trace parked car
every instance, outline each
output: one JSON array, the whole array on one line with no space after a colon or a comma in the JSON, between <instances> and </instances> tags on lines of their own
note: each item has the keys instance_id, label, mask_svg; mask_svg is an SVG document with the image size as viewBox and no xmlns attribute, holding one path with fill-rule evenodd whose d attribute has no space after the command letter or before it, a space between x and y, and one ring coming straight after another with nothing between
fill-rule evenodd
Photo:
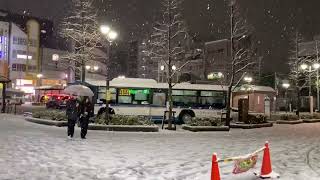
<instances>
[{"instance_id":1,"label":"parked car","mask_svg":"<svg viewBox=\"0 0 320 180\"><path fill-rule=\"evenodd\" d=\"M51 109L49 108L54 109L65 109L66 107L67 102L70 98L70 96L66 95L61 95L57 94L59 95L53 95L49 96L49 99L46 104L46 108Z\"/></svg>"}]
</instances>

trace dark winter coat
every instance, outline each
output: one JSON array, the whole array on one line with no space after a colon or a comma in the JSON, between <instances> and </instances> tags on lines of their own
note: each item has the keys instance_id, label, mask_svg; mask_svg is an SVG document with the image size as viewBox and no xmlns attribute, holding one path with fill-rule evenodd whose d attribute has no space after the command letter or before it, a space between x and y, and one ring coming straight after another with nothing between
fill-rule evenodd
<instances>
[{"instance_id":1,"label":"dark winter coat","mask_svg":"<svg viewBox=\"0 0 320 180\"><path fill-rule=\"evenodd\" d=\"M82 103L80 108L81 110L80 114L83 116L85 116L87 118L93 117L94 115L94 107L92 103L90 102L85 102L83 103Z\"/></svg>"},{"instance_id":2,"label":"dark winter coat","mask_svg":"<svg viewBox=\"0 0 320 180\"><path fill-rule=\"evenodd\" d=\"M68 119L73 120L77 120L79 116L79 104L77 100L75 99L70 99L69 101L68 99L66 110L66 114L68 118Z\"/></svg>"}]
</instances>

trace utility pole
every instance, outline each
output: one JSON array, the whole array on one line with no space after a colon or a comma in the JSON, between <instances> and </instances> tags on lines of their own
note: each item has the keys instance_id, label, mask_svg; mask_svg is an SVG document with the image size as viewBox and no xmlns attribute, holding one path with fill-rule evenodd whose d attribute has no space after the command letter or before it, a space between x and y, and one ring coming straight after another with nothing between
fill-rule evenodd
<instances>
[{"instance_id":1,"label":"utility pole","mask_svg":"<svg viewBox=\"0 0 320 180\"><path fill-rule=\"evenodd\" d=\"M106 124L109 124L110 115L109 112L109 98L110 92L109 88L110 84L109 79L109 65L111 54L110 56L111 48L111 44L112 46L111 42L109 42L107 50L108 51L107 54L108 57L106 59L106 63L105 61L106 65L106 109L105 114Z\"/></svg>"},{"instance_id":2,"label":"utility pole","mask_svg":"<svg viewBox=\"0 0 320 180\"><path fill-rule=\"evenodd\" d=\"M316 77L317 83L316 81L317 91L317 110L319 113L320 109L320 100L319 85L319 68L317 68L316 73ZM318 44L318 40L316 40L316 44L317 58L317 65L319 62L319 53Z\"/></svg>"}]
</instances>

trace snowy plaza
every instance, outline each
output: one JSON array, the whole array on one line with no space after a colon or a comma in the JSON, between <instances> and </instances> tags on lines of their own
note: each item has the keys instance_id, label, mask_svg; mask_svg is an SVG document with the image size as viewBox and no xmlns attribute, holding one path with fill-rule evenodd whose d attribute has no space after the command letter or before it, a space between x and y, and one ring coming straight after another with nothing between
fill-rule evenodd
<instances>
[{"instance_id":1,"label":"snowy plaza","mask_svg":"<svg viewBox=\"0 0 320 180\"><path fill-rule=\"evenodd\" d=\"M282 125L276 125L271 128L248 130L233 129L229 132L195 133L179 130L175 132L167 131L161 131L157 133L129 133L94 131L89 131L87 140L81 140L79 136L79 129L77 129L75 139L71 141L66 138L66 129L35 124L25 121L22 116L1 115L0 120L0 180L26 179L43 180L95 179L108 180L181 180L187 179L194 180L201 180L210 179L211 157L214 152L218 153L220 158L248 154L263 146L266 140L270 141L273 170L281 175L281 180L315 180L320 178L320 145L320 124ZM236 176L232 175L233 163L220 163L220 172L223 179L238 179L243 180L256 179L252 171ZM261 153L255 170L259 171L261 164L262 155Z\"/></svg>"}]
</instances>

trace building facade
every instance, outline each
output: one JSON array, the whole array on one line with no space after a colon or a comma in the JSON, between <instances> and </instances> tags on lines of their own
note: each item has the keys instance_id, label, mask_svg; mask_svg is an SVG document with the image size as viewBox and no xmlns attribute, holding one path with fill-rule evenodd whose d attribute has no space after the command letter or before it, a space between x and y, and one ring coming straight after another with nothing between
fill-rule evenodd
<instances>
[{"instance_id":1,"label":"building facade","mask_svg":"<svg viewBox=\"0 0 320 180\"><path fill-rule=\"evenodd\" d=\"M232 69L231 54L231 47L230 40L226 39L221 40L213 41L205 43L204 51L203 72L203 79L206 79L209 74L213 73L217 74L219 73L223 75L221 82L225 84L229 81L230 77L231 67ZM234 45L234 50L242 48L252 48L253 53L252 57L255 64L247 68L240 73L234 78L236 83L241 77L242 73L246 72L250 76L252 76L255 81L259 81L260 77L261 69L261 62L262 58L257 53L257 49L251 47L253 42L251 36L249 36L240 42L235 40ZM245 64L240 64L237 66L241 67L245 66Z\"/></svg>"}]
</instances>

